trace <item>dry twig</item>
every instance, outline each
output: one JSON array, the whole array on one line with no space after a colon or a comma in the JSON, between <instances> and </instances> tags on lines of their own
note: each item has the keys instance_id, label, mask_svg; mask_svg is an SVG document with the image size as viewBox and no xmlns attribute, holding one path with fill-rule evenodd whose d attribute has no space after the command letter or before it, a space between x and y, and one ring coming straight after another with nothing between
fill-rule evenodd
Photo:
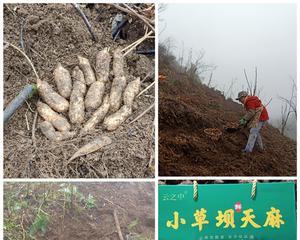
<instances>
[{"instance_id":1,"label":"dry twig","mask_svg":"<svg viewBox=\"0 0 300 240\"><path fill-rule=\"evenodd\" d=\"M91 26L91 25L88 20L86 16L79 6L79 4L73 3L72 4L73 6L78 12L84 21L84 22L88 29L92 37L93 41L97 41L97 39L96 35Z\"/></svg>"},{"instance_id":2,"label":"dry twig","mask_svg":"<svg viewBox=\"0 0 300 240\"><path fill-rule=\"evenodd\" d=\"M117 229L117 230L119 237L120 240L124 240L121 230L120 224L118 219L116 210L115 209L113 213L115 221Z\"/></svg>"},{"instance_id":3,"label":"dry twig","mask_svg":"<svg viewBox=\"0 0 300 240\"><path fill-rule=\"evenodd\" d=\"M35 134L36 124L38 113L36 110L33 123L32 128L32 141L34 148L35 150L36 148L36 141Z\"/></svg>"},{"instance_id":4,"label":"dry twig","mask_svg":"<svg viewBox=\"0 0 300 240\"><path fill-rule=\"evenodd\" d=\"M18 51L24 56L31 66L37 79L37 82L41 81L38 79L40 79L34 66L31 60L30 59L26 54L26 53L16 46L6 41L3 42L6 44L7 44L12 47L16 50Z\"/></svg>"},{"instance_id":5,"label":"dry twig","mask_svg":"<svg viewBox=\"0 0 300 240\"><path fill-rule=\"evenodd\" d=\"M137 98L145 92L155 84L155 81L152 83L139 93L136 97Z\"/></svg>"},{"instance_id":6,"label":"dry twig","mask_svg":"<svg viewBox=\"0 0 300 240\"><path fill-rule=\"evenodd\" d=\"M125 5L124 3L125 7L120 6L119 4L110 4L113 6L122 11L135 16L137 17L144 22L147 26L151 28L154 33L155 31L155 30L153 26L152 27L153 22L154 21L150 20L142 15L140 14L139 14L131 8L126 4Z\"/></svg>"},{"instance_id":7,"label":"dry twig","mask_svg":"<svg viewBox=\"0 0 300 240\"><path fill-rule=\"evenodd\" d=\"M149 36L154 32L150 31L151 32L147 33L142 37L133 43L121 50L122 52L126 50L128 50L124 53L124 57L125 56L139 45L144 41L147 39L152 37L153 36Z\"/></svg>"},{"instance_id":8,"label":"dry twig","mask_svg":"<svg viewBox=\"0 0 300 240\"><path fill-rule=\"evenodd\" d=\"M129 123L130 124L131 124L139 119L154 107L155 103L154 103L151 105L144 111L138 116Z\"/></svg>"}]
</instances>

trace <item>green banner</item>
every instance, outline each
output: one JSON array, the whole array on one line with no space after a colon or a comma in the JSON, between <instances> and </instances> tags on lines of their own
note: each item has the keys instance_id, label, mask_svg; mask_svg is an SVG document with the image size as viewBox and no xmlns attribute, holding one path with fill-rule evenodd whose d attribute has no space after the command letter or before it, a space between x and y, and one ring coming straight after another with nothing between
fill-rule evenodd
<instances>
[{"instance_id":1,"label":"green banner","mask_svg":"<svg viewBox=\"0 0 300 240\"><path fill-rule=\"evenodd\" d=\"M291 182L279 182L277 183L257 183L256 197L251 199L252 183L228 184L212 184L198 185L198 198L195 202L193 198L193 185L159 185L159 240L237 240L296 240L296 221L295 184Z\"/></svg>"}]
</instances>

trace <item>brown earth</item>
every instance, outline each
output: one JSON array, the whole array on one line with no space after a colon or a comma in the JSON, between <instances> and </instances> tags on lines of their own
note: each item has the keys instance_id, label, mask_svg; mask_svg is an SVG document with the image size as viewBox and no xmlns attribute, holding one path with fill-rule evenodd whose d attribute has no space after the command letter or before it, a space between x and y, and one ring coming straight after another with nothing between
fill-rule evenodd
<instances>
[{"instance_id":1,"label":"brown earth","mask_svg":"<svg viewBox=\"0 0 300 240\"><path fill-rule=\"evenodd\" d=\"M154 110L153 109L131 125L127 124L154 102L154 89L152 88L136 100L133 107L133 114L124 124L115 131L108 133L99 125L94 133L84 137L76 138L67 141L56 143L47 140L38 128L40 120L38 116L35 134L36 148L33 146L32 133L37 97L30 100L19 109L4 127L4 177L9 178L53 178L62 177L66 178L137 177L154 177L154 170L148 167L149 159L153 157L154 146L153 133ZM77 64L77 54L90 59L92 65L94 65L96 53L106 47L114 48L127 46L144 35L145 31L143 23L139 19L133 18L128 30L128 39L114 42L111 37L111 21L119 11L111 5L97 4L92 9L82 4L81 7L87 16L98 38L97 42L93 41L82 19L71 4L5 4L4 9L4 40L20 47L20 32L23 27L23 39L26 53L33 63L41 79L50 82L54 87L53 74L57 62L61 62L69 71ZM14 98L26 84L35 83L36 79L30 66L23 56L8 46L4 51L4 107ZM132 52L127 56L125 70L128 78L139 77L143 78L150 72L154 71L154 58L136 54ZM113 139L113 144L106 147L101 151L79 158L66 167L65 163L74 153L80 147L98 135L106 134ZM150 39L141 44L140 49L154 48L154 40ZM142 83L142 89L150 84L148 80Z\"/></svg>"},{"instance_id":2,"label":"brown earth","mask_svg":"<svg viewBox=\"0 0 300 240\"><path fill-rule=\"evenodd\" d=\"M166 80L159 81L159 176L296 176L296 142L280 134L279 130L267 124L261 132L266 150L262 153L256 151L248 155L242 155L242 150L246 144L249 130L245 129L232 133L225 132L225 127L229 124L237 122L244 113L243 106L231 100L226 100L220 92L192 80L184 74L179 73L169 64L160 64L159 69L160 73L166 75ZM218 139L213 138L208 134L211 128L220 130L221 134Z\"/></svg>"},{"instance_id":3,"label":"brown earth","mask_svg":"<svg viewBox=\"0 0 300 240\"><path fill-rule=\"evenodd\" d=\"M64 196L61 190L69 184L63 186L59 183L6 183L4 189L6 197L4 199L4 216L5 228L4 235L10 239L33 239L29 237L29 230L33 223L36 217L38 207L42 205L41 209L48 214L49 218L45 233L39 230L34 234L35 239L46 239L50 240L59 239L66 239L75 240L79 239L100 240L112 240L119 239L113 213L116 211L123 237L130 240L147 239L155 239L155 211L154 184L150 183L120 183L74 183L80 193L86 197L90 195L95 199L95 205L89 209L79 202L74 194L72 206L68 206L64 200ZM18 209L14 206L20 206Z\"/></svg>"}]
</instances>

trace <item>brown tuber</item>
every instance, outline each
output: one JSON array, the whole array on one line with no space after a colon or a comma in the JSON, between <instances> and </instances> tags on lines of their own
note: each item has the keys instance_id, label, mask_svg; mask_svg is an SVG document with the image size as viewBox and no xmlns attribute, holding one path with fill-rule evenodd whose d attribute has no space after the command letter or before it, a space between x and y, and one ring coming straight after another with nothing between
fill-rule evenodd
<instances>
[{"instance_id":1,"label":"brown tuber","mask_svg":"<svg viewBox=\"0 0 300 240\"><path fill-rule=\"evenodd\" d=\"M109 69L110 65L111 57L109 53L107 48L106 48L101 51L100 50L96 56L96 68L95 66L96 77L97 81L106 82L108 81L109 77Z\"/></svg>"},{"instance_id":2,"label":"brown tuber","mask_svg":"<svg viewBox=\"0 0 300 240\"><path fill-rule=\"evenodd\" d=\"M76 132L66 131L62 132L56 131L52 124L50 122L46 121L40 123L40 128L42 132L49 140L56 141L62 141L71 138L75 136Z\"/></svg>"},{"instance_id":3,"label":"brown tuber","mask_svg":"<svg viewBox=\"0 0 300 240\"><path fill-rule=\"evenodd\" d=\"M124 105L116 112L109 116L105 118L103 124L105 128L109 131L112 131L118 128L132 113L132 108L126 105Z\"/></svg>"},{"instance_id":4,"label":"brown tuber","mask_svg":"<svg viewBox=\"0 0 300 240\"><path fill-rule=\"evenodd\" d=\"M119 50L119 48L115 50L113 54L113 69L114 77L123 77L125 75L124 72L124 58L120 48Z\"/></svg>"},{"instance_id":5,"label":"brown tuber","mask_svg":"<svg viewBox=\"0 0 300 240\"><path fill-rule=\"evenodd\" d=\"M108 95L104 97L102 105L95 111L90 119L85 123L83 128L81 132L83 134L85 134L92 130L94 130L96 125L101 122L102 122L106 115L108 111L110 106L109 101L109 97Z\"/></svg>"},{"instance_id":6,"label":"brown tuber","mask_svg":"<svg viewBox=\"0 0 300 240\"><path fill-rule=\"evenodd\" d=\"M85 100L85 106L87 110L92 110L96 109L101 105L103 97L105 90L105 83L103 82L95 81L90 87L86 95Z\"/></svg>"},{"instance_id":7,"label":"brown tuber","mask_svg":"<svg viewBox=\"0 0 300 240\"><path fill-rule=\"evenodd\" d=\"M37 88L38 88L38 92L42 99L53 109L58 112L65 112L68 110L69 106L69 102L63 97L53 90L53 88L45 81L38 81Z\"/></svg>"},{"instance_id":8,"label":"brown tuber","mask_svg":"<svg viewBox=\"0 0 300 240\"><path fill-rule=\"evenodd\" d=\"M133 102L135 98L139 92L140 90L140 86L141 82L139 77L134 80L130 82L129 82L124 91L123 98L124 104L128 106L132 107Z\"/></svg>"},{"instance_id":9,"label":"brown tuber","mask_svg":"<svg viewBox=\"0 0 300 240\"><path fill-rule=\"evenodd\" d=\"M82 72L78 66L77 66L73 69L72 76L73 82L79 81L80 82L84 84L81 84L80 90L84 96L86 92L86 84L83 72Z\"/></svg>"},{"instance_id":10,"label":"brown tuber","mask_svg":"<svg viewBox=\"0 0 300 240\"><path fill-rule=\"evenodd\" d=\"M115 77L112 83L110 93L110 109L112 112L116 112L120 107L122 102L122 99L123 91L126 86L126 79L123 75L123 77Z\"/></svg>"},{"instance_id":11,"label":"brown tuber","mask_svg":"<svg viewBox=\"0 0 300 240\"><path fill-rule=\"evenodd\" d=\"M83 72L85 79L85 81L88 86L92 84L92 83L96 81L95 75L93 70L90 64L88 59L84 58L85 57L78 56L79 64L80 68Z\"/></svg>"},{"instance_id":12,"label":"brown tuber","mask_svg":"<svg viewBox=\"0 0 300 240\"><path fill-rule=\"evenodd\" d=\"M111 144L112 142L112 141L109 137L105 136L101 136L93 140L79 149L69 160L68 163L69 163L73 160L81 156L83 156L96 151L103 147L104 147Z\"/></svg>"},{"instance_id":13,"label":"brown tuber","mask_svg":"<svg viewBox=\"0 0 300 240\"><path fill-rule=\"evenodd\" d=\"M84 82L84 79L82 71L77 67L75 67L72 74L73 80L74 80L72 94L71 92L69 111L69 118L72 124L73 123L82 123L84 120L85 113L84 96L86 90L86 86Z\"/></svg>"},{"instance_id":14,"label":"brown tuber","mask_svg":"<svg viewBox=\"0 0 300 240\"><path fill-rule=\"evenodd\" d=\"M38 101L37 104L37 110L41 117L45 120L51 123L57 130L62 131L69 131L71 127L69 123L65 117L54 111L46 104L40 101Z\"/></svg>"},{"instance_id":15,"label":"brown tuber","mask_svg":"<svg viewBox=\"0 0 300 240\"><path fill-rule=\"evenodd\" d=\"M72 82L70 74L68 70L63 67L60 63L58 63L56 68L54 71L54 78L59 94L65 98L69 98L71 94L72 88Z\"/></svg>"}]
</instances>

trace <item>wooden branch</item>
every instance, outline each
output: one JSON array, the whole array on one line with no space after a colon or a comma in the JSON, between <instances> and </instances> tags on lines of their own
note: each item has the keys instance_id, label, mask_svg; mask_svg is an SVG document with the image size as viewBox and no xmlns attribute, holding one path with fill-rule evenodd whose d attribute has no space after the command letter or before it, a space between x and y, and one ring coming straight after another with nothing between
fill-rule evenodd
<instances>
[{"instance_id":1,"label":"wooden branch","mask_svg":"<svg viewBox=\"0 0 300 240\"><path fill-rule=\"evenodd\" d=\"M122 52L126 50L127 50L124 54L123 56L125 56L139 45L148 38L152 36L149 36L154 32L150 31L151 32L147 33L142 37L135 42L133 43L121 50Z\"/></svg>"},{"instance_id":2,"label":"wooden branch","mask_svg":"<svg viewBox=\"0 0 300 240\"><path fill-rule=\"evenodd\" d=\"M256 95L257 85L257 67L255 67L255 79L254 86L253 95Z\"/></svg>"},{"instance_id":3,"label":"wooden branch","mask_svg":"<svg viewBox=\"0 0 300 240\"><path fill-rule=\"evenodd\" d=\"M120 240L124 240L121 230L120 224L118 219L116 210L115 209L113 213L115 221L117 229L117 230L119 237Z\"/></svg>"},{"instance_id":4,"label":"wooden branch","mask_svg":"<svg viewBox=\"0 0 300 240\"><path fill-rule=\"evenodd\" d=\"M149 23L145 17L139 14L127 5L125 4L123 4L127 7L125 8L123 7L118 4L110 4L113 6L118 9L131 15L133 15L137 17L144 22L147 26L151 28L154 33L155 31L155 30L153 26Z\"/></svg>"},{"instance_id":5,"label":"wooden branch","mask_svg":"<svg viewBox=\"0 0 300 240\"><path fill-rule=\"evenodd\" d=\"M265 107L269 105L271 103L272 99L272 97L265 106Z\"/></svg>"},{"instance_id":6,"label":"wooden branch","mask_svg":"<svg viewBox=\"0 0 300 240\"><path fill-rule=\"evenodd\" d=\"M252 88L248 80L247 74L245 69L244 68L244 73L247 83L250 95L252 95Z\"/></svg>"},{"instance_id":7,"label":"wooden branch","mask_svg":"<svg viewBox=\"0 0 300 240\"><path fill-rule=\"evenodd\" d=\"M128 4L124 3L124 6L132 12L132 14L139 18L149 27L150 27L153 32L155 32L155 28L150 24L152 23L153 25L153 21L140 14L139 14L131 8Z\"/></svg>"},{"instance_id":8,"label":"wooden branch","mask_svg":"<svg viewBox=\"0 0 300 240\"><path fill-rule=\"evenodd\" d=\"M36 110L34 117L34 119L32 127L32 143L35 150L36 148L36 140L35 135L36 125L38 114L38 113Z\"/></svg>"},{"instance_id":9,"label":"wooden branch","mask_svg":"<svg viewBox=\"0 0 300 240\"><path fill-rule=\"evenodd\" d=\"M83 11L81 9L79 5L80 4L74 3L72 3L73 6L78 12L84 21L84 22L88 29L92 37L93 41L95 41L96 43L97 39L96 35L95 33L92 28L92 27Z\"/></svg>"},{"instance_id":10,"label":"wooden branch","mask_svg":"<svg viewBox=\"0 0 300 240\"><path fill-rule=\"evenodd\" d=\"M211 72L209 81L208 82L208 88L210 85L212 80L213 72Z\"/></svg>"},{"instance_id":11,"label":"wooden branch","mask_svg":"<svg viewBox=\"0 0 300 240\"><path fill-rule=\"evenodd\" d=\"M144 111L138 116L129 123L130 124L131 124L139 119L154 107L155 104L154 103L151 105Z\"/></svg>"},{"instance_id":12,"label":"wooden branch","mask_svg":"<svg viewBox=\"0 0 300 240\"><path fill-rule=\"evenodd\" d=\"M153 82L143 90L135 97L137 98L145 92L151 87L155 84L155 81Z\"/></svg>"},{"instance_id":13,"label":"wooden branch","mask_svg":"<svg viewBox=\"0 0 300 240\"><path fill-rule=\"evenodd\" d=\"M36 70L32 62L28 56L27 57L26 53L16 46L8 42L4 41L4 43L12 47L16 50L18 51L24 56L31 66L37 79L37 83L39 83L40 80Z\"/></svg>"}]
</instances>

